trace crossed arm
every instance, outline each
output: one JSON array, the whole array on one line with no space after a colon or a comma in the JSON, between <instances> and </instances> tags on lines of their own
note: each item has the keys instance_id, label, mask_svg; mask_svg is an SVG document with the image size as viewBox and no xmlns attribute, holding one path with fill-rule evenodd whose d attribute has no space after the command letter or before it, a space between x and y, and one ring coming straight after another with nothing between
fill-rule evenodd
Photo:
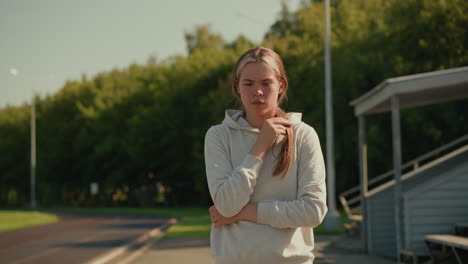
<instances>
[{"instance_id":1,"label":"crossed arm","mask_svg":"<svg viewBox=\"0 0 468 264\"><path fill-rule=\"evenodd\" d=\"M231 217L225 217L219 213L218 209L214 205L209 208L209 210L211 221L215 226L217 228L222 227L220 226L232 224L242 220L247 221L253 222L257 222L258 206L257 204L247 204L247 205L243 207L239 213Z\"/></svg>"}]
</instances>

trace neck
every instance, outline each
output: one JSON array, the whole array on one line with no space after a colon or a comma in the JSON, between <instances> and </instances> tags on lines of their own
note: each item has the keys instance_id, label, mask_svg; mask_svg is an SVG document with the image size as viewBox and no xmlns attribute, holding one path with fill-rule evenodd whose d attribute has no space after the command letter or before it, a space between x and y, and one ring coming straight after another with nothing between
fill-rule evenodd
<instances>
[{"instance_id":1,"label":"neck","mask_svg":"<svg viewBox=\"0 0 468 264\"><path fill-rule=\"evenodd\" d=\"M262 114L264 113L254 113L248 112L246 111L245 113L246 117L245 117L248 122L252 127L256 128L261 129L265 120L276 116L276 111Z\"/></svg>"}]
</instances>

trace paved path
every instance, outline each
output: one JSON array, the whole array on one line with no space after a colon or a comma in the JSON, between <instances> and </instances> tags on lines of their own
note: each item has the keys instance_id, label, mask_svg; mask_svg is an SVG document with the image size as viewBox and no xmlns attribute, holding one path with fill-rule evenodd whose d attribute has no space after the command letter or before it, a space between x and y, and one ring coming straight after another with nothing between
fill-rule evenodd
<instances>
[{"instance_id":1,"label":"paved path","mask_svg":"<svg viewBox=\"0 0 468 264\"><path fill-rule=\"evenodd\" d=\"M116 264L174 263L207 264L213 263L208 238L198 239L158 239L171 219L154 216L113 214L68 214L58 213L64 220L57 223L7 232L0 232L0 249L1 263L19 264L28 263L65 263L69 264L89 262L91 260L98 260L97 263ZM348 245L348 241L337 236L325 236L317 235L314 253L316 257L314 264L326 263L343 264L357 263L362 264L390 264L395 262L388 259L356 253L337 248L336 239ZM143 235L152 233L149 239L132 247L127 247L120 256L115 254L118 248L128 244ZM108 257L112 255L116 255L113 259ZM111 260L104 263L104 259Z\"/></svg>"},{"instance_id":2,"label":"paved path","mask_svg":"<svg viewBox=\"0 0 468 264\"><path fill-rule=\"evenodd\" d=\"M146 249L136 251L132 258L123 259L117 264L138 264L161 263L175 263L182 264L186 263L195 264L208 264L213 263L209 246L209 239L173 239L153 240ZM397 262L388 259L356 253L351 253L332 246L332 240L339 238L336 236L319 236L316 237L316 244L314 252L316 257L314 264L328 263L332 264L392 264Z\"/></svg>"},{"instance_id":3,"label":"paved path","mask_svg":"<svg viewBox=\"0 0 468 264\"><path fill-rule=\"evenodd\" d=\"M65 263L70 264L79 263L83 263L104 254L117 247L125 245L133 241L142 235L167 222L169 218L164 218L155 216L116 214L97 214L55 213L64 219L60 222L41 226L6 232L0 232L0 249L1 263L17 264L30 263Z\"/></svg>"},{"instance_id":4,"label":"paved path","mask_svg":"<svg viewBox=\"0 0 468 264\"><path fill-rule=\"evenodd\" d=\"M173 263L182 264L186 263L195 264L208 264L213 263L209 246L209 238L195 239L171 239L155 240L150 243L148 248L136 252L133 258L124 259L114 264L139 264L162 263Z\"/></svg>"},{"instance_id":5,"label":"paved path","mask_svg":"<svg viewBox=\"0 0 468 264\"><path fill-rule=\"evenodd\" d=\"M340 236L320 236L316 236L316 242L315 246L314 253L316 257L314 264L328 263L339 264L392 264L397 263L396 261L380 257L372 256L364 254L359 253L355 253L334 247L332 242L337 239L340 239Z\"/></svg>"}]
</instances>

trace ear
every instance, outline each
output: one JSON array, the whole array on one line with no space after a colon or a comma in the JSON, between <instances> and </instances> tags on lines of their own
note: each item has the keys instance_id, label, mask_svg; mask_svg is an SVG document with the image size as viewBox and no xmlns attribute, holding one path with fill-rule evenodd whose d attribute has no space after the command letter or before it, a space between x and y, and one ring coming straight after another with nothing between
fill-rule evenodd
<instances>
[{"instance_id":1,"label":"ear","mask_svg":"<svg viewBox=\"0 0 468 264\"><path fill-rule=\"evenodd\" d=\"M280 83L279 94L282 94L284 92L285 86L285 80L283 79L279 81L281 82Z\"/></svg>"}]
</instances>

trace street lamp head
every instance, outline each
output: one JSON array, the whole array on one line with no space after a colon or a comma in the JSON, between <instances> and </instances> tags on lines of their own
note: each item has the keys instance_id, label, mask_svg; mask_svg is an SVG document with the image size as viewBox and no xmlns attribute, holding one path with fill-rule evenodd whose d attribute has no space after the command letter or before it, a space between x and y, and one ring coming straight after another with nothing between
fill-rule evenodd
<instances>
[{"instance_id":1,"label":"street lamp head","mask_svg":"<svg viewBox=\"0 0 468 264\"><path fill-rule=\"evenodd\" d=\"M14 76L18 76L19 74L19 73L18 69L14 68L10 68L9 73Z\"/></svg>"}]
</instances>

